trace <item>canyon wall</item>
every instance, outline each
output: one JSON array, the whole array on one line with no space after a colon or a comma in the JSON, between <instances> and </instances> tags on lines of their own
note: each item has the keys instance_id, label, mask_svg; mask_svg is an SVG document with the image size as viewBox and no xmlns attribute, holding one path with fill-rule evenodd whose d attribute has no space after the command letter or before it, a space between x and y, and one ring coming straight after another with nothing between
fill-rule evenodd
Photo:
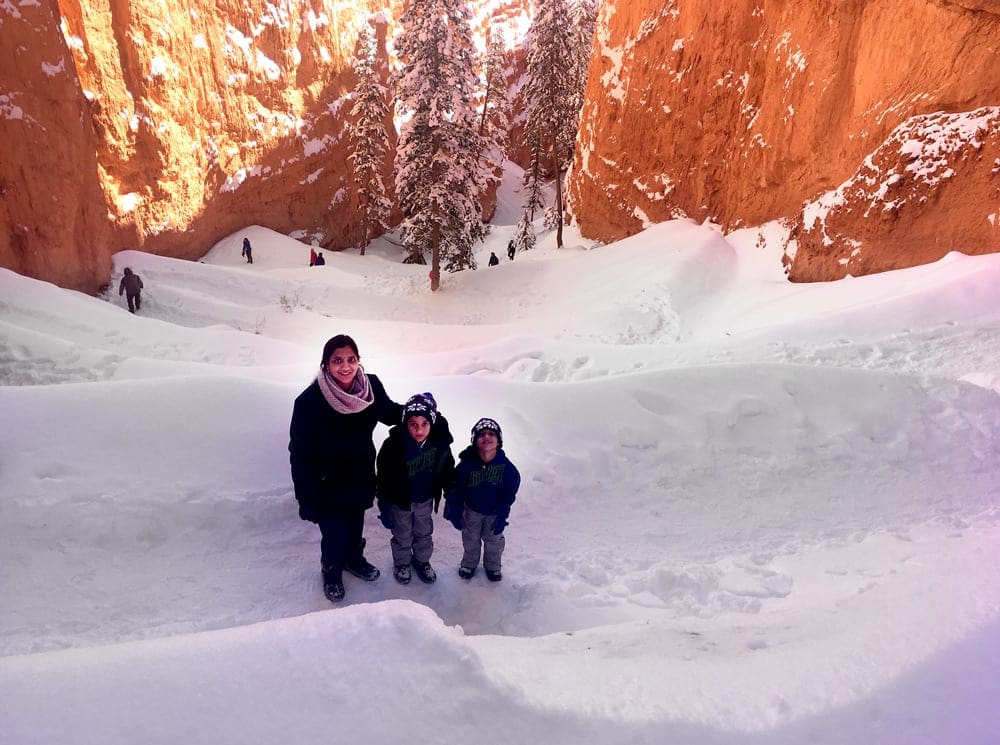
<instances>
[{"instance_id":1,"label":"canyon wall","mask_svg":"<svg viewBox=\"0 0 1000 745\"><path fill-rule=\"evenodd\" d=\"M789 227L788 266L791 280L826 280L929 262L954 249L973 254L1000 250L1000 3L983 0L732 0L724 4L693 0L638 0L601 5L576 157L568 186L570 209L584 236L608 242L629 235L652 223L676 217L714 221L727 230L781 220Z\"/></svg>"},{"instance_id":2,"label":"canyon wall","mask_svg":"<svg viewBox=\"0 0 1000 745\"><path fill-rule=\"evenodd\" d=\"M601 6L575 162L568 181L569 210L585 236L609 242L671 217L710 220L729 230L781 219L789 228L788 269L794 280L821 280L932 261L953 249L971 253L1000 250L1000 3L986 0L736 0L720 4L698 0L606 0ZM108 279L111 253L128 247L192 260L240 227L255 223L334 249L357 240L356 193L351 182L344 131L354 79L351 63L358 30L376 14L380 65L387 76L393 20L402 14L403 0L382 6L373 0L282 2L219 0L211 4L156 0L10 0L0 3L0 266L93 293ZM477 28L493 16L503 20L515 47L528 27L524 0L493 0L474 6ZM523 59L512 56L514 90Z\"/></svg>"},{"instance_id":3,"label":"canyon wall","mask_svg":"<svg viewBox=\"0 0 1000 745\"><path fill-rule=\"evenodd\" d=\"M359 29L383 3L316 0L300 3L230 0L199 4L168 0L41 0L0 6L0 266L80 290L95 291L108 279L111 254L125 247L189 259L201 257L216 240L248 224L259 224L336 248L354 242L356 193L350 182L344 128L354 76L351 63ZM386 22L375 22L383 73L387 75Z\"/></svg>"}]
</instances>

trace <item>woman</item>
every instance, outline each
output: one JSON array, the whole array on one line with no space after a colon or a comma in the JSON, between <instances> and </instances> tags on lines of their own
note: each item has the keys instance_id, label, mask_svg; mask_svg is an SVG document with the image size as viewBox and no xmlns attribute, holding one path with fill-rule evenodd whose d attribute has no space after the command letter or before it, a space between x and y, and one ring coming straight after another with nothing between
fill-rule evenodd
<instances>
[{"instance_id":1,"label":"woman","mask_svg":"<svg viewBox=\"0 0 1000 745\"><path fill-rule=\"evenodd\" d=\"M377 421L393 426L401 420L402 406L389 398L377 376L365 374L355 340L341 333L325 344L318 377L296 398L291 421L289 447L292 478L301 518L318 524L321 532L321 560L325 595L333 602L344 598L343 570L367 581L374 581L381 573L365 559L363 533L364 513L374 502L376 453L372 438Z\"/></svg>"}]
</instances>

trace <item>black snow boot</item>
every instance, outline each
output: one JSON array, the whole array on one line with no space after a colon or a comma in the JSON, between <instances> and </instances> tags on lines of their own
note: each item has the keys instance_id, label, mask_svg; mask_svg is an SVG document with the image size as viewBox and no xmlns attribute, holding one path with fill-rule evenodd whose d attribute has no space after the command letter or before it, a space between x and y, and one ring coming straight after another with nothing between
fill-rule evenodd
<instances>
[{"instance_id":1,"label":"black snow boot","mask_svg":"<svg viewBox=\"0 0 1000 745\"><path fill-rule=\"evenodd\" d=\"M363 557L346 565L345 569L352 574L361 579L369 582L377 579L380 575L380 570L371 564Z\"/></svg>"},{"instance_id":2,"label":"black snow boot","mask_svg":"<svg viewBox=\"0 0 1000 745\"><path fill-rule=\"evenodd\" d=\"M342 573L324 569L322 573L324 594L329 601L334 602L338 602L344 599L345 595L345 590L342 579Z\"/></svg>"},{"instance_id":3,"label":"black snow boot","mask_svg":"<svg viewBox=\"0 0 1000 745\"><path fill-rule=\"evenodd\" d=\"M412 565L419 579L428 584L432 583L436 581L436 573L429 562L420 562L413 558Z\"/></svg>"}]
</instances>

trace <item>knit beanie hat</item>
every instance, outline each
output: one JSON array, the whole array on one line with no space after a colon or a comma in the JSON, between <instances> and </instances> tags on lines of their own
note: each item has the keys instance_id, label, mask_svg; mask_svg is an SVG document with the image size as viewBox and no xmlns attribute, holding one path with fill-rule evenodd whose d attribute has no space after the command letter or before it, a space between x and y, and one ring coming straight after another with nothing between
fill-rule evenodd
<instances>
[{"instance_id":1,"label":"knit beanie hat","mask_svg":"<svg viewBox=\"0 0 1000 745\"><path fill-rule=\"evenodd\" d=\"M405 424L410 417L415 416L422 416L426 418L430 424L434 425L437 415L436 406L433 397L428 398L428 394L416 394L408 399L403 410L402 422Z\"/></svg>"},{"instance_id":2,"label":"knit beanie hat","mask_svg":"<svg viewBox=\"0 0 1000 745\"><path fill-rule=\"evenodd\" d=\"M484 431L491 431L495 433L498 441L498 447L502 447L502 433L499 424L493 419L484 417L478 420L472 428L471 433L471 441L474 446L476 444L476 440L479 434Z\"/></svg>"}]
</instances>

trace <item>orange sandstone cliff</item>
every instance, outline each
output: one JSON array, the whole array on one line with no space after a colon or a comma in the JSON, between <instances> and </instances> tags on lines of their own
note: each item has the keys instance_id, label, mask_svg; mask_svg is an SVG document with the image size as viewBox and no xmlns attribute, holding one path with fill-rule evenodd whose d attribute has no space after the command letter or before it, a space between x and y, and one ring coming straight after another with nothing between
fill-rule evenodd
<instances>
[{"instance_id":1,"label":"orange sandstone cliff","mask_svg":"<svg viewBox=\"0 0 1000 745\"><path fill-rule=\"evenodd\" d=\"M108 280L111 253L127 247L188 259L200 257L218 239L248 224L259 224L335 247L351 244L357 225L349 216L357 199L347 163L344 129L354 77L351 62L359 28L382 3L321 0L291 4L250 0L192 3L167 0L42 0L0 5L0 267L91 292ZM386 23L376 23L381 60L385 60Z\"/></svg>"},{"instance_id":2,"label":"orange sandstone cliff","mask_svg":"<svg viewBox=\"0 0 1000 745\"><path fill-rule=\"evenodd\" d=\"M782 219L791 232L786 256L791 280L825 280L930 262L953 250L974 254L1000 250L1000 3L987 0L734 0L724 3L689 0L635 0L601 5L577 152L568 188L570 208L584 236L608 242L636 232L651 223L677 217L714 221L729 229Z\"/></svg>"},{"instance_id":3,"label":"orange sandstone cliff","mask_svg":"<svg viewBox=\"0 0 1000 745\"><path fill-rule=\"evenodd\" d=\"M574 168L567 183L571 212L585 236L607 241L637 232L650 223L679 216L716 222L729 229L781 219L789 227L788 272L796 280L828 279L932 261L953 249L971 253L1000 250L1000 3L993 0L736 0L605 0L601 7ZM383 74L387 74L387 38L404 2L309 0L304 2L136 0L35 0L0 3L0 266L76 289L95 291L108 279L111 253L127 247L193 260L220 238L253 223L337 249L357 238L356 207L344 130L354 78L350 64L359 29L375 11ZM497 11L513 30L526 28L520 0L494 0L477 8L477 22Z\"/></svg>"}]
</instances>

